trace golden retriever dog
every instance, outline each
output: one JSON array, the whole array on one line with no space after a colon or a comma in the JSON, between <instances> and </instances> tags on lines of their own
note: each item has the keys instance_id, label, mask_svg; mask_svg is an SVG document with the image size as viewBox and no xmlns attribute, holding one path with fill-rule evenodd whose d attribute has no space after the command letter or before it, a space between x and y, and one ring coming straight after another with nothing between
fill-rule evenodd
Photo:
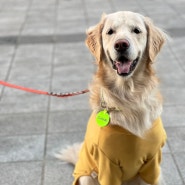
<instances>
[{"instance_id":1,"label":"golden retriever dog","mask_svg":"<svg viewBox=\"0 0 185 185\"><path fill-rule=\"evenodd\" d=\"M90 101L92 108L92 114L89 120L84 141L82 144L74 144L61 152L58 157L75 165L73 185L145 185L149 184L156 185L161 185L161 172L160 168L161 154L161 149L165 142L166 136L160 117L162 112L162 99L158 87L158 80L153 65L155 59L166 39L166 34L160 29L154 25L152 21L148 18L136 13L125 11L122 11L110 14L103 15L99 23L93 27L88 28L86 43L88 48L96 59L97 69L90 87Z\"/></svg>"}]
</instances>

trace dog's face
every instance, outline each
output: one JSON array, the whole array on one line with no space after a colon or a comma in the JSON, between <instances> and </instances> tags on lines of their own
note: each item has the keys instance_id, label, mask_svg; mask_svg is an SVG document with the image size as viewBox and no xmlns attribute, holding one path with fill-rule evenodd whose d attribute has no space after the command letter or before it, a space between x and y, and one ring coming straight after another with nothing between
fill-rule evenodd
<instances>
[{"instance_id":1,"label":"dog's face","mask_svg":"<svg viewBox=\"0 0 185 185\"><path fill-rule=\"evenodd\" d=\"M152 62L159 51L164 41L164 35L162 31L153 25L153 23L147 18L139 14L131 12L118 12L113 14L103 15L100 23L93 27L88 30L86 43L90 50L96 58L97 62L105 61L112 69L115 72L120 76L129 78L128 77L132 76L139 66L147 66L146 59L150 64Z\"/></svg>"},{"instance_id":2,"label":"dog's face","mask_svg":"<svg viewBox=\"0 0 185 185\"><path fill-rule=\"evenodd\" d=\"M108 61L117 72L117 74L123 76L127 76L132 75L132 74L137 67L137 66L141 59L146 47L147 41L147 31L143 20L139 14L135 14L128 12L120 12L112 14L111 14L106 17L106 19L103 30L102 31L102 37L103 49L105 54Z\"/></svg>"}]
</instances>

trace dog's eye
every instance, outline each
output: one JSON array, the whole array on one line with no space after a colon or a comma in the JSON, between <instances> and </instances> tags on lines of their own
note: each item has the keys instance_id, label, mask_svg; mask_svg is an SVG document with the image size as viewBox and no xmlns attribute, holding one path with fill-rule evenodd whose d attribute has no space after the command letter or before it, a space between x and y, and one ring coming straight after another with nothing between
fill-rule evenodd
<instances>
[{"instance_id":1,"label":"dog's eye","mask_svg":"<svg viewBox=\"0 0 185 185\"><path fill-rule=\"evenodd\" d=\"M139 34L142 32L140 28L136 27L133 29L133 31L134 33Z\"/></svg>"},{"instance_id":2,"label":"dog's eye","mask_svg":"<svg viewBox=\"0 0 185 185\"><path fill-rule=\"evenodd\" d=\"M111 27L107 32L108 35L112 35L114 32L114 31Z\"/></svg>"}]
</instances>

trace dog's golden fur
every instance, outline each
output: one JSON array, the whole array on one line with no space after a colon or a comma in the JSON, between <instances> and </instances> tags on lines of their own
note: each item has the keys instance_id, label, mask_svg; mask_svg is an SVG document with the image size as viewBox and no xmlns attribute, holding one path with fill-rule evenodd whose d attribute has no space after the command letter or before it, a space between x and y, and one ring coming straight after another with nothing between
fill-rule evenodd
<instances>
[{"instance_id":1,"label":"dog's golden fur","mask_svg":"<svg viewBox=\"0 0 185 185\"><path fill-rule=\"evenodd\" d=\"M118 12L116 13L107 15L103 15L101 21L95 26L88 29L87 34L86 44L96 60L97 70L94 76L93 81L90 86L90 101L93 111L97 112L103 109L101 105L102 99L106 102L106 107L113 107L117 110L110 111L110 124L116 124L128 130L132 133L140 137L144 136L145 131L151 127L154 120L160 116L162 111L162 99L158 87L159 82L153 66L155 59L165 41L165 36L164 32L154 25L150 19L136 13L130 12ZM128 39L132 48L128 55L129 60L133 62L136 57L138 58L138 64L131 74L124 76L120 75L112 66L111 59L116 55L113 47L115 40L124 39ZM93 180L89 177L84 176L79 179L79 185L94 185L99 183ZM135 26L135 24L142 29L142 33L137 35L129 32L130 26ZM110 27L116 30L113 36L107 35L107 29ZM130 184L147 184L140 179L137 179ZM62 159L66 159L70 150L63 153ZM123 33L122 32L121 26L128 30ZM70 158L66 160L70 162ZM124 16L124 19L119 18ZM130 21L132 21L130 25Z\"/></svg>"},{"instance_id":2,"label":"dog's golden fur","mask_svg":"<svg viewBox=\"0 0 185 185\"><path fill-rule=\"evenodd\" d=\"M144 131L151 127L152 122L161 114L162 108L162 99L158 89L158 80L156 76L155 71L152 65L163 44L165 40L164 34L159 28L155 27L149 18L143 18L146 26L147 32L147 43L145 52L142 57L142 61L140 61L140 65L130 78L125 78L118 76L112 68L108 64L106 56L105 56L102 44L102 31L106 20L106 16L103 16L102 20L95 27L91 28L87 31L87 36L86 43L93 55L95 56L97 65L97 71L94 77L93 82L90 87L91 96L90 99L92 109L98 111L102 109L100 105L101 100L101 89L103 94L105 101L109 107L118 107L121 111L116 111L110 112L112 124L117 124L127 129L136 135L141 136L143 135Z\"/></svg>"}]
</instances>

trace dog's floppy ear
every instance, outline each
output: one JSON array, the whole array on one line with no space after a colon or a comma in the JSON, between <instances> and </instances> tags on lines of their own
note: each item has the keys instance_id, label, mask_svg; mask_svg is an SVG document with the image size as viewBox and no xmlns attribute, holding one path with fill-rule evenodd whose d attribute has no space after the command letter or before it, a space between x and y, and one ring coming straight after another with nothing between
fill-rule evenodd
<instances>
[{"instance_id":1,"label":"dog's floppy ear","mask_svg":"<svg viewBox=\"0 0 185 185\"><path fill-rule=\"evenodd\" d=\"M94 26L89 28L86 33L87 33L86 44L89 49L91 52L95 57L97 62L100 62L102 58L103 51L102 44L102 32L104 24L105 16L105 14L103 14L101 20L98 24Z\"/></svg>"},{"instance_id":2,"label":"dog's floppy ear","mask_svg":"<svg viewBox=\"0 0 185 185\"><path fill-rule=\"evenodd\" d=\"M167 36L163 31L154 25L150 18L145 17L145 22L147 30L147 35L148 33L147 40L147 51L149 59L149 62L153 62L155 59L155 58L159 52L165 41Z\"/></svg>"}]
</instances>

